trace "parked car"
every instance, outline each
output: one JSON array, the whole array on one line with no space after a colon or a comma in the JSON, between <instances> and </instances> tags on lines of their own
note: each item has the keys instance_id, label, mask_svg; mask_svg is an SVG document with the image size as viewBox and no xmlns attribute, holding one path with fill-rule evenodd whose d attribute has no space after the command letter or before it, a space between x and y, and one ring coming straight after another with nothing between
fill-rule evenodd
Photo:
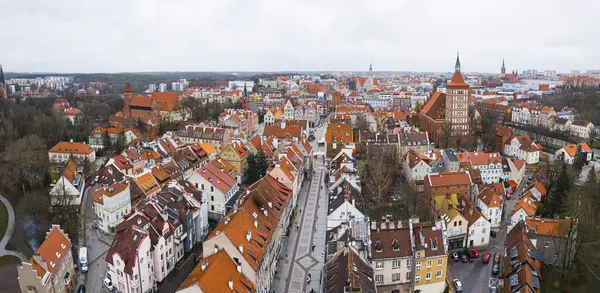
<instances>
[{"instance_id":1,"label":"parked car","mask_svg":"<svg viewBox=\"0 0 600 293\"><path fill-rule=\"evenodd\" d=\"M311 133L308 137L308 138L309 141L313 141L315 138L316 137L312 134Z\"/></svg>"},{"instance_id":2,"label":"parked car","mask_svg":"<svg viewBox=\"0 0 600 293\"><path fill-rule=\"evenodd\" d=\"M460 259L459 255L457 254L459 253L454 252L456 253L452 253L451 256L451 260L454 262L458 262Z\"/></svg>"},{"instance_id":3,"label":"parked car","mask_svg":"<svg viewBox=\"0 0 600 293\"><path fill-rule=\"evenodd\" d=\"M507 198L505 199L511 199L512 197L513 196L509 193L507 193L505 197Z\"/></svg>"},{"instance_id":4,"label":"parked car","mask_svg":"<svg viewBox=\"0 0 600 293\"><path fill-rule=\"evenodd\" d=\"M499 272L499 268L500 264L498 263L494 263L492 269L492 273L493 275L497 275Z\"/></svg>"},{"instance_id":5,"label":"parked car","mask_svg":"<svg viewBox=\"0 0 600 293\"><path fill-rule=\"evenodd\" d=\"M491 258L491 254L488 252L487 252L484 254L483 261L484 264L488 264Z\"/></svg>"},{"instance_id":6,"label":"parked car","mask_svg":"<svg viewBox=\"0 0 600 293\"><path fill-rule=\"evenodd\" d=\"M108 277L104 279L104 285L107 290L112 292L113 290L113 285L111 280Z\"/></svg>"},{"instance_id":7,"label":"parked car","mask_svg":"<svg viewBox=\"0 0 600 293\"><path fill-rule=\"evenodd\" d=\"M462 292L462 284L460 280L456 279L454 279L453 282L456 292Z\"/></svg>"},{"instance_id":8,"label":"parked car","mask_svg":"<svg viewBox=\"0 0 600 293\"><path fill-rule=\"evenodd\" d=\"M472 249L471 252L471 256L472 260L478 259L480 258L480 254L478 250L474 249Z\"/></svg>"},{"instance_id":9,"label":"parked car","mask_svg":"<svg viewBox=\"0 0 600 293\"><path fill-rule=\"evenodd\" d=\"M461 253L460 256L461 261L465 263L469 261L469 255L465 253Z\"/></svg>"},{"instance_id":10,"label":"parked car","mask_svg":"<svg viewBox=\"0 0 600 293\"><path fill-rule=\"evenodd\" d=\"M500 263L500 253L495 253L494 256L494 263Z\"/></svg>"},{"instance_id":11,"label":"parked car","mask_svg":"<svg viewBox=\"0 0 600 293\"><path fill-rule=\"evenodd\" d=\"M85 293L85 285L81 284L83 285L80 285L77 292L80 293Z\"/></svg>"},{"instance_id":12,"label":"parked car","mask_svg":"<svg viewBox=\"0 0 600 293\"><path fill-rule=\"evenodd\" d=\"M498 293L498 288L494 286L490 288L490 293Z\"/></svg>"},{"instance_id":13,"label":"parked car","mask_svg":"<svg viewBox=\"0 0 600 293\"><path fill-rule=\"evenodd\" d=\"M495 231L490 231L490 235L492 238L496 238L497 234L497 232Z\"/></svg>"}]
</instances>

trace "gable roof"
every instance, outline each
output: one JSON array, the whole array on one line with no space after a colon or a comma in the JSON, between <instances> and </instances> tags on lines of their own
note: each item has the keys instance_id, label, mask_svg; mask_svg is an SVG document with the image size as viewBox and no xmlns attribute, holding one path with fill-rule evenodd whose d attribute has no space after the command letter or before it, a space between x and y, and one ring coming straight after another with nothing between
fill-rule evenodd
<instances>
[{"instance_id":1,"label":"gable roof","mask_svg":"<svg viewBox=\"0 0 600 293\"><path fill-rule=\"evenodd\" d=\"M324 289L324 293L353 292L372 293L376 292L373 276L373 267L357 253L353 247L349 246L341 249L332 256L325 264L324 268L325 272Z\"/></svg>"},{"instance_id":2,"label":"gable roof","mask_svg":"<svg viewBox=\"0 0 600 293\"><path fill-rule=\"evenodd\" d=\"M429 117L433 119L443 119L445 116L445 108L446 94L435 91L432 95L425 103L423 107L420 112Z\"/></svg>"},{"instance_id":3,"label":"gable roof","mask_svg":"<svg viewBox=\"0 0 600 293\"><path fill-rule=\"evenodd\" d=\"M223 248L217 252L204 258L187 277L177 290L178 291L194 286L199 287L202 292L228 292L232 291L237 293L248 292L256 292L253 285L244 274L237 271L237 265ZM233 283L233 290L230 289L229 284L231 280Z\"/></svg>"},{"instance_id":4,"label":"gable roof","mask_svg":"<svg viewBox=\"0 0 600 293\"><path fill-rule=\"evenodd\" d=\"M216 165L212 163L207 164L201 169L196 171L197 175L198 174L206 180L212 185L220 191L226 193L233 187L238 183L235 178L229 174L225 172L225 168L220 168Z\"/></svg>"},{"instance_id":5,"label":"gable roof","mask_svg":"<svg viewBox=\"0 0 600 293\"><path fill-rule=\"evenodd\" d=\"M91 146L84 143L78 142L70 142L60 141L47 152L56 153L79 154L83 155L87 155L93 152L95 152L95 148L91 147Z\"/></svg>"},{"instance_id":6,"label":"gable roof","mask_svg":"<svg viewBox=\"0 0 600 293\"><path fill-rule=\"evenodd\" d=\"M471 179L469 175L466 171L460 171L458 172L443 172L439 174L428 174L426 178L432 187L436 187L458 185L471 185Z\"/></svg>"},{"instance_id":7,"label":"gable roof","mask_svg":"<svg viewBox=\"0 0 600 293\"><path fill-rule=\"evenodd\" d=\"M36 251L34 256L28 261L41 279L46 273L54 274L60 265L67 253L71 253L71 242L68 237L58 225L53 225L49 232L48 232L45 240L44 240ZM36 259L36 255L39 255L41 262L40 264Z\"/></svg>"},{"instance_id":8,"label":"gable roof","mask_svg":"<svg viewBox=\"0 0 600 293\"><path fill-rule=\"evenodd\" d=\"M479 200L489 208L498 208L502 206L502 196L499 196L497 192L492 188L487 187L489 188L484 188L479 194L478 196Z\"/></svg>"}]
</instances>

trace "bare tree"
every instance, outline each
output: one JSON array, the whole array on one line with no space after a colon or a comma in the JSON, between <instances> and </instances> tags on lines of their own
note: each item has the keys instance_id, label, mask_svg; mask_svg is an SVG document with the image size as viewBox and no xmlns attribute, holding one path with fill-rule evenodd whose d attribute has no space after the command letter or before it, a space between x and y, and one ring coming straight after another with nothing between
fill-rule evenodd
<instances>
[{"instance_id":1,"label":"bare tree","mask_svg":"<svg viewBox=\"0 0 600 293\"><path fill-rule=\"evenodd\" d=\"M377 209L377 216L379 218L378 209L382 204L390 199L394 185L398 179L400 166L396 149L394 147L378 146L369 146L367 150L366 158L364 168L361 173L363 189L366 199L376 205L373 207Z\"/></svg>"}]
</instances>

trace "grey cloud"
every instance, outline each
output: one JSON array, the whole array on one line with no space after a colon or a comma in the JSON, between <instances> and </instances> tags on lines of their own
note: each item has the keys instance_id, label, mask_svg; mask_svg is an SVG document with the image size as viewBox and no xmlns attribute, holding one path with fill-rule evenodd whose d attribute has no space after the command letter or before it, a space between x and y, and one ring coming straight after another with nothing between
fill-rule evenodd
<instances>
[{"instance_id":1,"label":"grey cloud","mask_svg":"<svg viewBox=\"0 0 600 293\"><path fill-rule=\"evenodd\" d=\"M509 69L554 69L564 72L574 69L600 69L600 41L597 37L600 21L594 14L600 7L600 1L587 0L573 1L562 0L448 1L444 0L408 1L330 0L326 1L256 0L229 0L209 1L187 0L115 0L93 1L67 0L4 0L0 4L0 60L7 71L105 72L186 70L190 71L299 70L366 70L370 61L376 70L451 71L456 51L460 51L465 71L497 72L503 57Z\"/></svg>"}]
</instances>

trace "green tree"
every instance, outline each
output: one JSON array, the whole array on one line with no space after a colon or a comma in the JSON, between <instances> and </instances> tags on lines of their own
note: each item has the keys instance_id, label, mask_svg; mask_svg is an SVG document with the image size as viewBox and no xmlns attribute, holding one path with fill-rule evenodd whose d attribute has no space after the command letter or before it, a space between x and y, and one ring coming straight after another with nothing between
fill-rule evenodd
<instances>
[{"instance_id":1,"label":"green tree","mask_svg":"<svg viewBox=\"0 0 600 293\"><path fill-rule=\"evenodd\" d=\"M113 146L112 140L108 132L109 131L106 131L103 137L103 142L104 148L106 152L114 151Z\"/></svg>"},{"instance_id":2,"label":"green tree","mask_svg":"<svg viewBox=\"0 0 600 293\"><path fill-rule=\"evenodd\" d=\"M115 149L116 153L121 153L126 147L126 138L125 133L122 129L121 131L118 135L115 145Z\"/></svg>"},{"instance_id":3,"label":"green tree","mask_svg":"<svg viewBox=\"0 0 600 293\"><path fill-rule=\"evenodd\" d=\"M577 169L577 170L581 170L586 161L587 153L583 152L582 151L581 147L578 143L577 147L577 151L573 162L573 167Z\"/></svg>"},{"instance_id":4,"label":"green tree","mask_svg":"<svg viewBox=\"0 0 600 293\"><path fill-rule=\"evenodd\" d=\"M136 125L137 130L141 131L142 132L146 131L145 130L145 126L143 122L140 117L138 117L137 122L137 127Z\"/></svg>"},{"instance_id":5,"label":"green tree","mask_svg":"<svg viewBox=\"0 0 600 293\"><path fill-rule=\"evenodd\" d=\"M553 217L557 215L562 215L565 204L569 196L569 192L573 186L573 182L572 175L567 169L566 165L564 162L558 166L559 170L558 177L553 187L549 193L548 198L544 206L545 210L544 210L543 214L548 217Z\"/></svg>"},{"instance_id":6,"label":"green tree","mask_svg":"<svg viewBox=\"0 0 600 293\"><path fill-rule=\"evenodd\" d=\"M419 113L422 107L422 105L420 101L416 101L415 104L415 112Z\"/></svg>"},{"instance_id":7,"label":"green tree","mask_svg":"<svg viewBox=\"0 0 600 293\"><path fill-rule=\"evenodd\" d=\"M588 143L590 147L593 147L593 145L596 140L597 135L594 129L591 129L589 133Z\"/></svg>"},{"instance_id":8,"label":"green tree","mask_svg":"<svg viewBox=\"0 0 600 293\"><path fill-rule=\"evenodd\" d=\"M267 157L262 150L254 154L250 154L247 159L248 165L248 174L246 182L249 184L252 184L259 180L266 175L266 171L270 165Z\"/></svg>"}]
</instances>

